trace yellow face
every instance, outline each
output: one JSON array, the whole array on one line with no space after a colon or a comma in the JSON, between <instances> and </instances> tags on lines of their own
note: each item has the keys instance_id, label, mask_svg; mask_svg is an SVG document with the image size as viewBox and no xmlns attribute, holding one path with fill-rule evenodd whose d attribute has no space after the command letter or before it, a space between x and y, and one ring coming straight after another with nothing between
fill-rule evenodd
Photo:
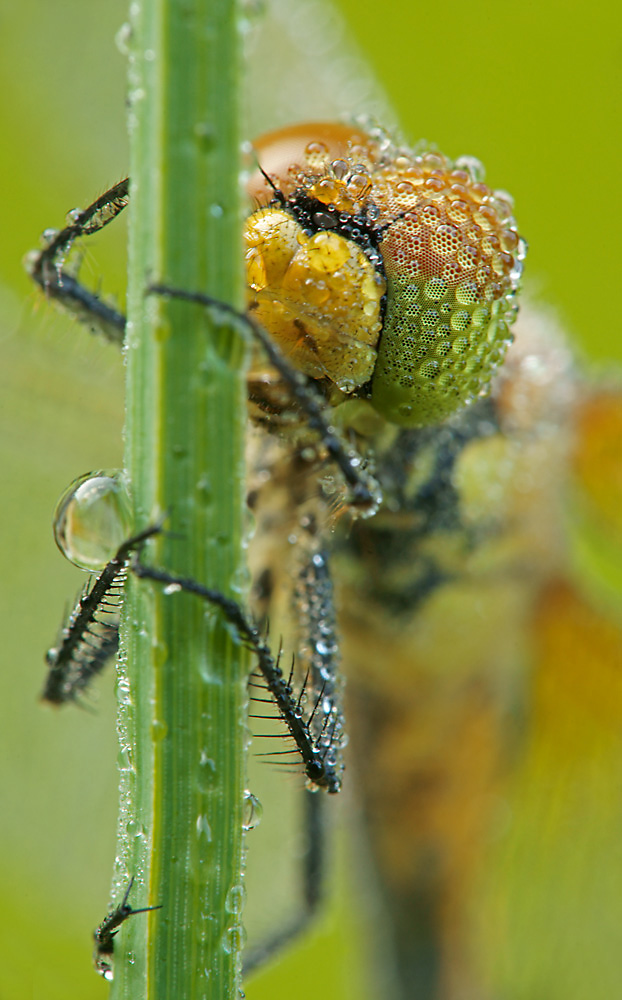
<instances>
[{"instance_id":1,"label":"yellow face","mask_svg":"<svg viewBox=\"0 0 622 1000\"><path fill-rule=\"evenodd\" d=\"M315 378L326 377L345 392L351 392L372 378L376 360L376 347L381 330L381 302L386 290L386 282L362 250L351 240L329 230L307 234L294 216L286 209L277 206L260 209L247 220L244 236L246 248L246 276L255 318L267 329L300 371Z\"/></svg>"},{"instance_id":2,"label":"yellow face","mask_svg":"<svg viewBox=\"0 0 622 1000\"><path fill-rule=\"evenodd\" d=\"M437 152L416 152L395 146L380 129L366 135L343 126L316 124L270 134L255 144L260 165L274 183L273 191L257 173L251 181L251 193L260 199L272 195L271 202L248 217L245 232L247 281L250 308L297 367L314 378L326 378L344 392L369 398L375 409L391 422L406 427L437 423L485 391L511 340L510 326L516 313L514 301L526 246L518 235L509 196L490 190L481 180L481 165L469 158L454 164Z\"/></svg>"}]
</instances>

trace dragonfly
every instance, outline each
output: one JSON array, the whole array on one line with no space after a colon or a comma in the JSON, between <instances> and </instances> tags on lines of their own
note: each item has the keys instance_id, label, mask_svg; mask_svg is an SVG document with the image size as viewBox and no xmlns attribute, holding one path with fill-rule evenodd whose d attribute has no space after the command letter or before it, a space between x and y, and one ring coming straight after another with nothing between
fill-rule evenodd
<instances>
[{"instance_id":1,"label":"dragonfly","mask_svg":"<svg viewBox=\"0 0 622 1000\"><path fill-rule=\"evenodd\" d=\"M384 515L355 523L348 534L331 539L344 664L349 679L353 760L365 760L356 777L383 904L383 932L402 979L418 986L419 994L457 996L468 987L473 995L512 989L532 916L554 893L549 879L536 880L531 873L544 866L553 882L560 828L578 822L582 803L567 802L567 816L547 818L547 804L559 811L561 798L543 765L562 753L571 790L582 767L595 768L616 742L611 732L591 741L565 729L589 730L595 724L575 710L582 701L581 679L598 668L607 691L613 691L620 647L618 633L587 606L564 580L559 491L569 468L592 480L592 502L600 492L616 512L604 489L608 452L616 458L616 393L592 392L575 377L569 355L538 315L530 314L516 325L516 347L478 418L469 415L442 431L419 434L411 455L393 441L373 444L380 483L395 477L396 452L420 477L410 484L412 508L403 500L404 484L394 484L395 500ZM506 874L512 858L513 907L495 880L498 873ZM528 691L523 670L530 644L535 649L532 691ZM558 703L569 677L576 686L573 705ZM524 816L536 829L513 835ZM439 510L430 498L441 489L445 499ZM609 723L615 726L615 701L612 695ZM470 419L486 429L473 435ZM596 443L590 435L593 425L601 428ZM274 567L287 565L273 553Z\"/></svg>"}]
</instances>

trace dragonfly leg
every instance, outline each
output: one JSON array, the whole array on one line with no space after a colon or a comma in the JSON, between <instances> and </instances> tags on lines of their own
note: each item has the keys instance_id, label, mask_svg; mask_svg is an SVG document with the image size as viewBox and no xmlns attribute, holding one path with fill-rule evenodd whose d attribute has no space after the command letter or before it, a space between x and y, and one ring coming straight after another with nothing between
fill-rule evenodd
<instances>
[{"instance_id":1,"label":"dragonfly leg","mask_svg":"<svg viewBox=\"0 0 622 1000\"><path fill-rule=\"evenodd\" d=\"M127 206L129 199L129 179L125 178L96 199L86 210L71 212L69 222L63 229L45 234L46 244L42 250L30 253L26 259L26 269L48 298L54 299L83 323L120 347L124 340L126 320L124 315L79 281L72 270L65 266L67 258L76 240L98 232L116 218Z\"/></svg>"}]
</instances>

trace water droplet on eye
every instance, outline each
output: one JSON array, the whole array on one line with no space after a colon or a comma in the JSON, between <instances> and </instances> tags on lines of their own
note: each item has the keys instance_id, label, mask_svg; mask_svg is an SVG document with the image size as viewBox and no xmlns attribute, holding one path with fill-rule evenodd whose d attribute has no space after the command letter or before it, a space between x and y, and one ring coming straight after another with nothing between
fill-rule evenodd
<instances>
[{"instance_id":1,"label":"water droplet on eye","mask_svg":"<svg viewBox=\"0 0 622 1000\"><path fill-rule=\"evenodd\" d=\"M337 160L332 161L331 166L333 174L337 179L344 179L347 175L350 168L347 160L335 159Z\"/></svg>"},{"instance_id":2,"label":"water droplet on eye","mask_svg":"<svg viewBox=\"0 0 622 1000\"><path fill-rule=\"evenodd\" d=\"M325 156L328 152L328 148L322 141L310 141L305 148L305 157L320 156Z\"/></svg>"},{"instance_id":3,"label":"water droplet on eye","mask_svg":"<svg viewBox=\"0 0 622 1000\"><path fill-rule=\"evenodd\" d=\"M263 813L263 806L257 797L249 790L245 790L244 794L243 811L243 817L242 828L246 831L254 829L260 824Z\"/></svg>"},{"instance_id":4,"label":"water droplet on eye","mask_svg":"<svg viewBox=\"0 0 622 1000\"><path fill-rule=\"evenodd\" d=\"M243 910L246 899L246 891L244 885L240 884L231 887L225 899L225 907L226 911L232 914L239 915Z\"/></svg>"},{"instance_id":5,"label":"water droplet on eye","mask_svg":"<svg viewBox=\"0 0 622 1000\"><path fill-rule=\"evenodd\" d=\"M485 179L485 169L480 160L472 156L466 155L458 158L455 162L455 167L460 170L468 171L469 175L476 181L481 182Z\"/></svg>"},{"instance_id":6,"label":"water droplet on eye","mask_svg":"<svg viewBox=\"0 0 622 1000\"><path fill-rule=\"evenodd\" d=\"M82 569L93 571L102 569L130 534L131 521L129 500L124 473L115 470L90 473L82 476L70 485L59 500L54 515L53 528L56 545L70 562Z\"/></svg>"}]
</instances>

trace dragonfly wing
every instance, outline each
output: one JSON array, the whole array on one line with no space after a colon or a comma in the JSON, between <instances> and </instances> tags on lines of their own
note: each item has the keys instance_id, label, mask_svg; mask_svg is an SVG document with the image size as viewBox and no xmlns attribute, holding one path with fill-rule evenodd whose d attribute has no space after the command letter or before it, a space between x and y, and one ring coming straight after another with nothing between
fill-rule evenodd
<instances>
[{"instance_id":1,"label":"dragonfly wing","mask_svg":"<svg viewBox=\"0 0 622 1000\"><path fill-rule=\"evenodd\" d=\"M294 122L332 120L345 116L349 119L359 115L374 119L387 128L395 128L396 120L389 102L354 43L343 19L335 9L321 0L268 0L267 4L250 24L246 48L248 76L247 106L250 136Z\"/></svg>"}]
</instances>

